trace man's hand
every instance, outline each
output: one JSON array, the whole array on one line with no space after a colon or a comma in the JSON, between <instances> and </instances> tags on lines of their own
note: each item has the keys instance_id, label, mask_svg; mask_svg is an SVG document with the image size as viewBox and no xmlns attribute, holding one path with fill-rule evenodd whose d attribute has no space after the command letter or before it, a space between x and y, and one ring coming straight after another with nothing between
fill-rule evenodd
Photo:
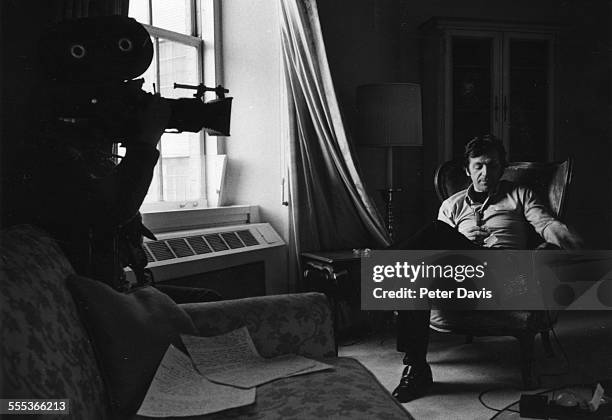
<instances>
[{"instance_id":1,"label":"man's hand","mask_svg":"<svg viewBox=\"0 0 612 420\"><path fill-rule=\"evenodd\" d=\"M483 226L474 226L469 228L463 233L469 240L478 245L483 245L485 240L490 234L489 230Z\"/></svg>"},{"instance_id":2,"label":"man's hand","mask_svg":"<svg viewBox=\"0 0 612 420\"><path fill-rule=\"evenodd\" d=\"M584 241L578 233L564 224L559 222L552 222L543 230L543 236L546 241L554 244L563 249L569 250L584 249L585 245Z\"/></svg>"},{"instance_id":3,"label":"man's hand","mask_svg":"<svg viewBox=\"0 0 612 420\"><path fill-rule=\"evenodd\" d=\"M135 137L131 141L149 144L155 148L165 130L171 113L169 102L160 96L147 94L145 99L143 99L143 107L136 112L135 125Z\"/></svg>"}]
</instances>

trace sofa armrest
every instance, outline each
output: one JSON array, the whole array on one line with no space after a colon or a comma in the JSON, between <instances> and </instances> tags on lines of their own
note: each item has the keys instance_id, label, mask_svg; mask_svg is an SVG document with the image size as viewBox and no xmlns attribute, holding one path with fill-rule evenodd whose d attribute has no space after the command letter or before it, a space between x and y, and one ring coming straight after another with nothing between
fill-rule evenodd
<instances>
[{"instance_id":1,"label":"sofa armrest","mask_svg":"<svg viewBox=\"0 0 612 420\"><path fill-rule=\"evenodd\" d=\"M200 335L205 336L220 335L246 325L255 345L262 356L269 357L291 353L312 357L330 357L336 355L331 311L326 296L317 292L256 297L205 303L190 303L180 305L191 317Z\"/></svg>"}]
</instances>

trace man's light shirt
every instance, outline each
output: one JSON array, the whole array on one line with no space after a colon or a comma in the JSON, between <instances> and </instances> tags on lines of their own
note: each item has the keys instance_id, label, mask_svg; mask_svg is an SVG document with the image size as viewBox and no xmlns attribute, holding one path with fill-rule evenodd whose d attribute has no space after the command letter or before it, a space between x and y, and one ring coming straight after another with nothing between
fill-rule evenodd
<instances>
[{"instance_id":1,"label":"man's light shirt","mask_svg":"<svg viewBox=\"0 0 612 420\"><path fill-rule=\"evenodd\" d=\"M532 225L536 232L548 242L560 245L557 235L559 231L567 232L567 227L553 216L542 201L535 194L532 190L526 187L516 185L508 181L500 181L496 188L490 195L483 205L481 226L486 226L496 241L485 241L484 247L516 249L526 249L529 229L528 223ZM461 233L465 235L469 228L477 226L475 211L482 204L473 202L469 195L469 191L474 188L472 184L470 187L456 193L444 201L439 210L438 219L454 227Z\"/></svg>"}]
</instances>

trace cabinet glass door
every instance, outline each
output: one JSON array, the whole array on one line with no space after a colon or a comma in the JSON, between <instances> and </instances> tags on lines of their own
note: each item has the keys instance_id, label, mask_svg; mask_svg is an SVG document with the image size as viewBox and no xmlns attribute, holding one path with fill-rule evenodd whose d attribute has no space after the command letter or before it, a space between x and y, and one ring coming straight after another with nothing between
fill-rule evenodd
<instances>
[{"instance_id":1,"label":"cabinet glass door","mask_svg":"<svg viewBox=\"0 0 612 420\"><path fill-rule=\"evenodd\" d=\"M547 160L547 148L549 132L549 102L550 83L549 70L550 66L549 41L544 39L511 39L506 42L508 62L504 100L503 106L504 132L509 150L510 158L515 161L542 161Z\"/></svg>"},{"instance_id":2,"label":"cabinet glass door","mask_svg":"<svg viewBox=\"0 0 612 420\"><path fill-rule=\"evenodd\" d=\"M475 136L493 132L492 121L493 72L494 38L486 38L454 37L452 44L452 132L453 156L462 156L465 144Z\"/></svg>"}]
</instances>

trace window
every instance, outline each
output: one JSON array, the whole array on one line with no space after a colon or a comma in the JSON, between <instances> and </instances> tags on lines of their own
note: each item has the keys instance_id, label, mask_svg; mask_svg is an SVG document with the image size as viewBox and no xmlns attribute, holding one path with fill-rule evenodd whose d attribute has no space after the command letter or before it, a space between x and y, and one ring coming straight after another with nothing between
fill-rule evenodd
<instances>
[{"instance_id":1,"label":"window","mask_svg":"<svg viewBox=\"0 0 612 420\"><path fill-rule=\"evenodd\" d=\"M154 47L154 58L149 68L142 76L145 80L143 89L150 92L155 91L168 98L190 97L196 92L183 89L174 89L174 83L197 85L204 82L211 86L215 84L214 63L210 72L210 62L205 68L205 52L207 53L206 61L214 61L214 55L210 55L214 42L206 42L202 34L202 25L210 20L210 26L214 25L211 0L211 19L203 19L203 13L206 3L195 0L130 0L129 15L144 25L150 34ZM165 133L159 143L160 159L155 169L153 180L142 207L142 212L188 208L200 208L208 206L205 160L205 133Z\"/></svg>"}]
</instances>

